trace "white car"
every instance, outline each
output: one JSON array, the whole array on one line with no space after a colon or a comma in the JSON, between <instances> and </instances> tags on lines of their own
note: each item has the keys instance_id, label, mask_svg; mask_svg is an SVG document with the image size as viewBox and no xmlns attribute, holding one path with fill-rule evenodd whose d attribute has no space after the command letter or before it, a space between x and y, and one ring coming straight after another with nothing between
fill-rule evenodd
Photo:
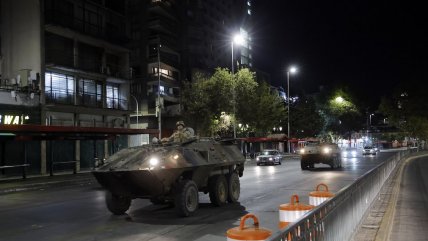
<instances>
[{"instance_id":1,"label":"white car","mask_svg":"<svg viewBox=\"0 0 428 241\"><path fill-rule=\"evenodd\" d=\"M263 164L266 165L266 164L277 165L275 164L281 165L283 160L284 156L282 153L275 149L268 149L263 151L262 151L256 159L256 164L259 166Z\"/></svg>"},{"instance_id":2,"label":"white car","mask_svg":"<svg viewBox=\"0 0 428 241\"><path fill-rule=\"evenodd\" d=\"M377 148L373 146L364 146L363 151L362 149L362 154L365 155L376 155L378 151L378 148Z\"/></svg>"}]
</instances>

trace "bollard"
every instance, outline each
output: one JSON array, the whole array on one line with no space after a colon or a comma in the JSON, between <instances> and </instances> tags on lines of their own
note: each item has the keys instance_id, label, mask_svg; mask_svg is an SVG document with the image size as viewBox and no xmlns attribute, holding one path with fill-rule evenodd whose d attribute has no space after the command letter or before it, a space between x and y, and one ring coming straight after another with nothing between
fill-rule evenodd
<instances>
[{"instance_id":1,"label":"bollard","mask_svg":"<svg viewBox=\"0 0 428 241\"><path fill-rule=\"evenodd\" d=\"M259 222L257 217L253 214L247 214L241 218L240 225L239 227L232 228L227 231L227 241L263 241L270 237L272 233L272 231L267 229L261 228L259 228ZM252 218L254 223L254 227L245 227L245 222L248 218Z\"/></svg>"},{"instance_id":2,"label":"bollard","mask_svg":"<svg viewBox=\"0 0 428 241\"><path fill-rule=\"evenodd\" d=\"M284 228L301 217L307 212L314 208L314 206L312 205L308 205L299 203L299 198L296 194L291 197L290 203L280 205L279 210L279 227L280 229Z\"/></svg>"},{"instance_id":3,"label":"bollard","mask_svg":"<svg viewBox=\"0 0 428 241\"><path fill-rule=\"evenodd\" d=\"M310 205L317 206L326 200L334 196L334 194L328 191L328 186L325 184L322 183L318 185L317 184L316 191L314 191L310 192L309 197L309 203ZM320 191L319 189L322 185L325 189L325 191Z\"/></svg>"}]
</instances>

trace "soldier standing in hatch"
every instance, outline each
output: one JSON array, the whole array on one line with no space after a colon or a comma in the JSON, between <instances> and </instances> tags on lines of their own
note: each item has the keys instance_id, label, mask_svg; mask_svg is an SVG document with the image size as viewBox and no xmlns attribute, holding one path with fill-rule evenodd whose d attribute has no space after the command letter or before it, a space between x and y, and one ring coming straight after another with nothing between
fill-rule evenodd
<instances>
[{"instance_id":1,"label":"soldier standing in hatch","mask_svg":"<svg viewBox=\"0 0 428 241\"><path fill-rule=\"evenodd\" d=\"M183 121L178 121L176 124L176 128L177 128L172 135L168 138L164 138L163 137L162 142L183 142L187 140L191 137L192 137L192 133L186 128L185 129L185 125Z\"/></svg>"}]
</instances>

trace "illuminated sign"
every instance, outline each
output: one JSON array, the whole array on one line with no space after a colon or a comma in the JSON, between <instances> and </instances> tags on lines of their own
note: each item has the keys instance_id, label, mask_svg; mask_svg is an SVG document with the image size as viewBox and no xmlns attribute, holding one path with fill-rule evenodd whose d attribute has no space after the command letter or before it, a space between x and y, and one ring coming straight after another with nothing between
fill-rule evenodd
<instances>
[{"instance_id":1,"label":"illuminated sign","mask_svg":"<svg viewBox=\"0 0 428 241\"><path fill-rule=\"evenodd\" d=\"M0 115L0 124L13 125L20 125L24 124L24 121L29 120L29 116L27 114L26 116L22 115Z\"/></svg>"}]
</instances>

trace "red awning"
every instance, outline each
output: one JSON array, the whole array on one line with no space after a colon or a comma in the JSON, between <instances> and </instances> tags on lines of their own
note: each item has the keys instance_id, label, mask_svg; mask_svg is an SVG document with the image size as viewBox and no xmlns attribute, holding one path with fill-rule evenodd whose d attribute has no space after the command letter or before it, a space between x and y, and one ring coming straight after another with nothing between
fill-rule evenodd
<instances>
[{"instance_id":1,"label":"red awning","mask_svg":"<svg viewBox=\"0 0 428 241\"><path fill-rule=\"evenodd\" d=\"M158 134L158 129L139 129L117 128L91 127L82 127L60 126L25 125L0 125L0 138L16 140L79 140L102 139L112 139L119 135L151 134Z\"/></svg>"}]
</instances>

